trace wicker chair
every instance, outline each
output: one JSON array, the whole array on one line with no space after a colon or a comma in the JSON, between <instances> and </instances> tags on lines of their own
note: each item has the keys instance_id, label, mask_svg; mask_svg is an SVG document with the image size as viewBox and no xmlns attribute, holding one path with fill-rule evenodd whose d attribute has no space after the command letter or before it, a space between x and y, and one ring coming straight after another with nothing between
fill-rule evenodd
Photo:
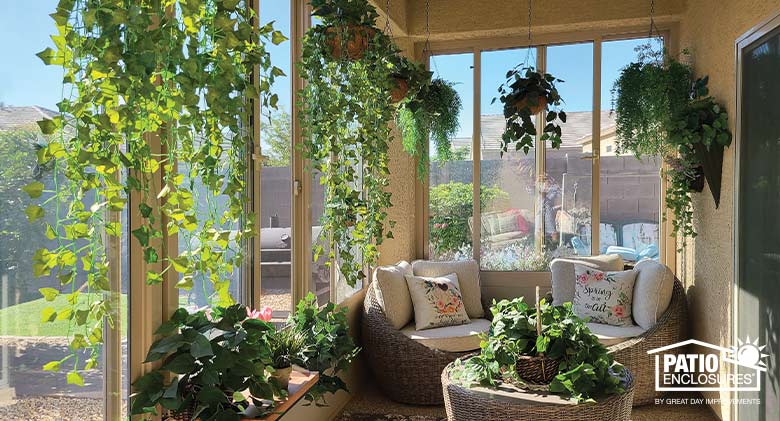
<instances>
[{"instance_id":1,"label":"wicker chair","mask_svg":"<svg viewBox=\"0 0 780 421\"><path fill-rule=\"evenodd\" d=\"M373 373L376 382L387 396L396 402L418 405L443 405L441 375L445 367L452 362L469 354L469 352L459 353L452 353L431 349L407 337L389 323L377 298L372 284L368 288L364 302L364 310L362 322L362 345L369 367Z\"/></svg>"},{"instance_id":2,"label":"wicker chair","mask_svg":"<svg viewBox=\"0 0 780 421\"><path fill-rule=\"evenodd\" d=\"M688 338L688 315L686 298L684 288L680 281L675 278L672 297L668 308L653 327L646 331L642 335L608 347L608 351L613 354L614 358L630 370L634 378L634 406L638 406L653 403L655 398L660 397L664 393L655 391L655 362L653 356L646 353L650 350L683 341ZM683 351L679 348L667 351L677 353Z\"/></svg>"}]
</instances>

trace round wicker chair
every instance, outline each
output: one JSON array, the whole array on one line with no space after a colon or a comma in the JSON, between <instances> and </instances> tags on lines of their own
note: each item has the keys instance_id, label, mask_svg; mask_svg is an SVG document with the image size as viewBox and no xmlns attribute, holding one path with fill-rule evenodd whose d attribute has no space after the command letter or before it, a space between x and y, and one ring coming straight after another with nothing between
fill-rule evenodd
<instances>
[{"instance_id":1,"label":"round wicker chair","mask_svg":"<svg viewBox=\"0 0 780 421\"><path fill-rule=\"evenodd\" d=\"M441 376L447 417L449 421L470 421L474 420L489 421L522 420L551 420L584 421L598 420L609 421L621 421L630 419L635 385L629 372L627 385L624 393L605 397L597 399L597 403L583 403L575 405L555 403L537 402L530 403L526 401L501 398L494 398L488 394L478 393L452 381L450 377L451 366L445 369Z\"/></svg>"},{"instance_id":2,"label":"round wicker chair","mask_svg":"<svg viewBox=\"0 0 780 421\"><path fill-rule=\"evenodd\" d=\"M668 308L654 326L639 336L612 346L608 347L608 351L613 354L614 358L630 370L634 379L634 406L638 406L653 403L655 398L660 397L664 393L655 391L655 363L654 356L646 354L650 350L683 341L688 339L688 315L686 298L684 288L680 281L675 278L672 297ZM678 353L682 350L678 348L667 352Z\"/></svg>"},{"instance_id":3,"label":"round wicker chair","mask_svg":"<svg viewBox=\"0 0 780 421\"><path fill-rule=\"evenodd\" d=\"M471 353L452 353L431 349L407 337L389 323L376 297L372 283L367 290L364 302L364 311L362 321L362 341L363 353L374 376L376 382L387 396L397 402L416 405L441 405L443 401L441 378L442 371L450 363Z\"/></svg>"}]
</instances>

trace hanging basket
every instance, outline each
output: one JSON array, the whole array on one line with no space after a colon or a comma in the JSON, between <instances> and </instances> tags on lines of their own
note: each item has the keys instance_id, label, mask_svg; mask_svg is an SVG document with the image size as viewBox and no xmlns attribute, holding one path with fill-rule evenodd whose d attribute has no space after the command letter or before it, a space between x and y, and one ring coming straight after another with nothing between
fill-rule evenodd
<instances>
[{"instance_id":1,"label":"hanging basket","mask_svg":"<svg viewBox=\"0 0 780 421\"><path fill-rule=\"evenodd\" d=\"M694 173L694 178L689 181L689 190L693 192L697 192L699 193L703 191L705 183L704 171L701 166L698 166L693 169Z\"/></svg>"},{"instance_id":2,"label":"hanging basket","mask_svg":"<svg viewBox=\"0 0 780 421\"><path fill-rule=\"evenodd\" d=\"M708 148L704 145L700 143L694 143L694 150L698 159L702 164L703 173L712 194L717 209L720 203L723 159L725 146L718 144L713 144Z\"/></svg>"},{"instance_id":3,"label":"hanging basket","mask_svg":"<svg viewBox=\"0 0 780 421\"><path fill-rule=\"evenodd\" d=\"M362 25L350 25L348 26L333 26L326 28L325 32L326 36L326 44L330 51L331 56L336 59L341 59L358 60L362 59L377 31L373 27ZM341 38L345 33L348 39L345 41Z\"/></svg>"},{"instance_id":4,"label":"hanging basket","mask_svg":"<svg viewBox=\"0 0 780 421\"><path fill-rule=\"evenodd\" d=\"M394 103L398 103L405 99L410 89L410 85L409 80L401 76L393 76L393 80L394 86L390 93L392 102Z\"/></svg>"},{"instance_id":5,"label":"hanging basket","mask_svg":"<svg viewBox=\"0 0 780 421\"><path fill-rule=\"evenodd\" d=\"M527 97L517 100L514 104L514 108L519 112L523 112L526 108L530 109L531 114L534 115L547 110L548 101L546 97L540 96L537 101L537 105L530 105Z\"/></svg>"}]
</instances>

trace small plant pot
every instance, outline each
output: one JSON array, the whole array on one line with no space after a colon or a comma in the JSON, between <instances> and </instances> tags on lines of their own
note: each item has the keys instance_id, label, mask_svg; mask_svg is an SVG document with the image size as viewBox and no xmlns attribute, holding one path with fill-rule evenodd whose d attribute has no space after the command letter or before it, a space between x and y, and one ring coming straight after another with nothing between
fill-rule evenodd
<instances>
[{"instance_id":1,"label":"small plant pot","mask_svg":"<svg viewBox=\"0 0 780 421\"><path fill-rule=\"evenodd\" d=\"M531 113L534 115L546 110L547 110L548 101L546 97L540 96L538 99L536 106L533 106L528 103L528 99L529 98L525 97L515 102L514 105L515 109L519 112L523 111L526 107L530 109Z\"/></svg>"},{"instance_id":2,"label":"small plant pot","mask_svg":"<svg viewBox=\"0 0 780 421\"><path fill-rule=\"evenodd\" d=\"M398 103L405 99L410 89L409 81L405 78L400 76L393 76L394 83L394 87L391 91L391 99L393 103Z\"/></svg>"},{"instance_id":3,"label":"small plant pot","mask_svg":"<svg viewBox=\"0 0 780 421\"><path fill-rule=\"evenodd\" d=\"M358 60L362 59L370 44L370 42L376 34L376 29L368 26L356 25L350 25L346 27L328 27L325 31L327 38L326 43L332 57L336 59L341 59ZM341 38L345 32L348 38L346 42Z\"/></svg>"},{"instance_id":4,"label":"small plant pot","mask_svg":"<svg viewBox=\"0 0 780 421\"><path fill-rule=\"evenodd\" d=\"M704 171L702 166L697 166L694 170L694 178L690 180L689 185L689 190L693 192L703 192L705 183Z\"/></svg>"},{"instance_id":5,"label":"small plant pot","mask_svg":"<svg viewBox=\"0 0 780 421\"><path fill-rule=\"evenodd\" d=\"M280 385L284 389L288 388L290 376L292 372L292 366L284 368L274 368L274 373L272 374L272 378L276 379Z\"/></svg>"},{"instance_id":6,"label":"small plant pot","mask_svg":"<svg viewBox=\"0 0 780 421\"><path fill-rule=\"evenodd\" d=\"M560 362L558 359L552 359L545 356L521 356L517 358L516 368L517 372L521 379L532 384L549 384L557 374Z\"/></svg>"}]
</instances>

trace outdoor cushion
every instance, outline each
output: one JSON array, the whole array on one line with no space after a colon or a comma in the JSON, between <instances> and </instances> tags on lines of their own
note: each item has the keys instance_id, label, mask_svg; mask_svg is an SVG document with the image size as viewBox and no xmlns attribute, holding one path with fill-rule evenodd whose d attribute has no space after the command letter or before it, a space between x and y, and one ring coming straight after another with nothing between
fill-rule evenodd
<instances>
[{"instance_id":1,"label":"outdoor cushion","mask_svg":"<svg viewBox=\"0 0 780 421\"><path fill-rule=\"evenodd\" d=\"M412 322L400 331L411 339L429 348L449 352L464 352L480 349L480 334L488 332L492 323L485 319L472 319L470 323L462 325L437 328L419 331L415 330L415 326Z\"/></svg>"},{"instance_id":2,"label":"outdoor cushion","mask_svg":"<svg viewBox=\"0 0 780 421\"><path fill-rule=\"evenodd\" d=\"M484 310L482 306L478 263L474 260L456 261L435 261L417 260L412 263L412 268L414 275L418 276L433 277L442 276L453 272L457 274L458 282L463 298L466 311L470 319L482 318L484 315Z\"/></svg>"},{"instance_id":3,"label":"outdoor cushion","mask_svg":"<svg viewBox=\"0 0 780 421\"><path fill-rule=\"evenodd\" d=\"M666 310L671 300L674 283L674 275L668 267L654 260L646 259L637 263L634 268L637 274L634 290L633 311L633 317L636 324L646 329L653 327L657 321Z\"/></svg>"},{"instance_id":4,"label":"outdoor cushion","mask_svg":"<svg viewBox=\"0 0 780 421\"><path fill-rule=\"evenodd\" d=\"M400 329L411 321L414 316L413 305L405 277L406 274L412 275L411 265L405 261L401 261L393 265L377 267L374 273L374 290L379 304L383 309L388 320L395 329Z\"/></svg>"},{"instance_id":5,"label":"outdoor cushion","mask_svg":"<svg viewBox=\"0 0 780 421\"><path fill-rule=\"evenodd\" d=\"M414 317L417 330L465 324L470 321L465 309L456 273L452 273L441 277L426 277L410 275L405 275L414 308Z\"/></svg>"},{"instance_id":6,"label":"outdoor cushion","mask_svg":"<svg viewBox=\"0 0 780 421\"><path fill-rule=\"evenodd\" d=\"M644 333L646 329L636 325L626 326L615 326L597 323L587 323L587 326L590 330L598 339L601 344L605 346L610 346L621 343L629 339L639 336Z\"/></svg>"},{"instance_id":7,"label":"outdoor cushion","mask_svg":"<svg viewBox=\"0 0 780 421\"><path fill-rule=\"evenodd\" d=\"M491 236L489 239L491 243L497 243L519 239L526 237L521 231L515 231L513 232L508 232Z\"/></svg>"},{"instance_id":8,"label":"outdoor cushion","mask_svg":"<svg viewBox=\"0 0 780 421\"><path fill-rule=\"evenodd\" d=\"M573 303L573 310L576 315L582 318L588 318L594 322L618 326L629 326L634 324L631 316L634 285L637 274L634 270L607 272L576 264L575 269L576 284L575 289L575 297Z\"/></svg>"},{"instance_id":9,"label":"outdoor cushion","mask_svg":"<svg viewBox=\"0 0 780 421\"><path fill-rule=\"evenodd\" d=\"M574 265L579 264L603 271L623 271L624 265L622 258L618 255L599 255L601 256L560 258L553 260L550 265L552 282L553 304L560 305L566 302L573 302L575 293L575 274Z\"/></svg>"}]
</instances>

